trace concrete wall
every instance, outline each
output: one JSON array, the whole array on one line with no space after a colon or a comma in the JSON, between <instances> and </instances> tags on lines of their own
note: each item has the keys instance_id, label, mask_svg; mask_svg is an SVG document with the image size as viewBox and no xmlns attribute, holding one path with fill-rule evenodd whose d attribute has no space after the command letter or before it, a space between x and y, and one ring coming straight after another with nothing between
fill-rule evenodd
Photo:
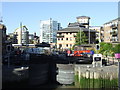
<instances>
[{"instance_id":1,"label":"concrete wall","mask_svg":"<svg viewBox=\"0 0 120 90\"><path fill-rule=\"evenodd\" d=\"M118 67L116 66L110 66L96 67L94 68L91 64L91 67L90 65L88 69L88 65L83 65L79 66L81 65L76 65L75 68L75 75L78 75L79 81L81 77L89 78L93 79L91 78L97 79L102 78L100 77L104 78L108 79L106 78L114 79L118 78Z\"/></svg>"},{"instance_id":2,"label":"concrete wall","mask_svg":"<svg viewBox=\"0 0 120 90\"><path fill-rule=\"evenodd\" d=\"M0 89L2 89L2 26L0 24Z\"/></svg>"}]
</instances>

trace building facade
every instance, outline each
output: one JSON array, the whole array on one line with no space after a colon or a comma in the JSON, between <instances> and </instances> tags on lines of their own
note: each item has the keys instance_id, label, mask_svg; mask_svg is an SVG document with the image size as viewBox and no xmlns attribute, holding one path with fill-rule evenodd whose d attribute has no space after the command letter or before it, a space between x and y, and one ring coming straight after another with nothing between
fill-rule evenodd
<instances>
[{"instance_id":1,"label":"building facade","mask_svg":"<svg viewBox=\"0 0 120 90\"><path fill-rule=\"evenodd\" d=\"M86 16L80 16L76 17L78 23L79 23L84 26L85 26L85 28L89 29L90 17Z\"/></svg>"},{"instance_id":2,"label":"building facade","mask_svg":"<svg viewBox=\"0 0 120 90\"><path fill-rule=\"evenodd\" d=\"M96 40L100 40L98 41L101 42L103 41L103 30L102 26L90 26L89 29L91 30L95 30L96 32Z\"/></svg>"},{"instance_id":3,"label":"building facade","mask_svg":"<svg viewBox=\"0 0 120 90\"><path fill-rule=\"evenodd\" d=\"M82 27L76 26L74 27L68 27L58 31L57 34L57 48L60 49L64 49L62 50L67 49L68 49L72 48L75 43L75 39L77 34L80 30L84 32L87 38L89 38L89 34L88 36L89 32L88 34L89 30L89 29ZM95 43L96 35L95 36L96 31L94 30L90 30L90 44L94 44Z\"/></svg>"},{"instance_id":4,"label":"building facade","mask_svg":"<svg viewBox=\"0 0 120 90\"><path fill-rule=\"evenodd\" d=\"M37 34L35 33L33 34L29 34L29 44L39 44L39 37L35 35Z\"/></svg>"},{"instance_id":5,"label":"building facade","mask_svg":"<svg viewBox=\"0 0 120 90\"><path fill-rule=\"evenodd\" d=\"M58 22L53 20L50 18L51 19L47 20L40 21L40 43L45 42L46 43L50 43L48 44L52 43L56 43L57 41L57 31L61 29L61 26L59 22L58 24Z\"/></svg>"},{"instance_id":6,"label":"building facade","mask_svg":"<svg viewBox=\"0 0 120 90\"><path fill-rule=\"evenodd\" d=\"M16 35L17 35L17 39L18 43L16 44L29 44L29 34L28 30L26 26L22 26L18 28L14 31L15 36Z\"/></svg>"},{"instance_id":7,"label":"building facade","mask_svg":"<svg viewBox=\"0 0 120 90\"><path fill-rule=\"evenodd\" d=\"M120 42L120 33L119 26L120 28L119 24L120 25L118 21L119 21L118 17L117 19L115 19L105 23L104 25L103 23L104 35L104 42L113 43L115 43Z\"/></svg>"},{"instance_id":8,"label":"building facade","mask_svg":"<svg viewBox=\"0 0 120 90\"><path fill-rule=\"evenodd\" d=\"M9 33L7 36L7 40L11 42L13 44L17 44L18 40L17 39L17 35L16 35L13 33Z\"/></svg>"},{"instance_id":9,"label":"building facade","mask_svg":"<svg viewBox=\"0 0 120 90\"><path fill-rule=\"evenodd\" d=\"M1 49L0 54L0 59L1 57L0 61L2 64L2 61L3 57L7 54L7 49L6 51L7 47L7 46L9 43L7 40L6 30L7 30L6 26L4 24L0 24L0 51Z\"/></svg>"},{"instance_id":10,"label":"building facade","mask_svg":"<svg viewBox=\"0 0 120 90\"><path fill-rule=\"evenodd\" d=\"M78 16L77 18L76 16L77 22L71 23L68 24L68 27L58 31L57 34L57 48L62 49L68 49L72 48L75 43L75 39L78 32L83 31L88 39L88 42L86 43L93 44L94 44L96 40L96 34L95 36L96 31L95 30L91 30L89 29L90 17L84 16Z\"/></svg>"}]
</instances>

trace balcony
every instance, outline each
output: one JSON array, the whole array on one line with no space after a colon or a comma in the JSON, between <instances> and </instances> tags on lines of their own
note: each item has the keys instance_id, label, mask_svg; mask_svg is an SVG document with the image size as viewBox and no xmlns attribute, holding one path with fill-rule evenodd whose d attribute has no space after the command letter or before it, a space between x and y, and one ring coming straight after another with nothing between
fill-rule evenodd
<instances>
[{"instance_id":1,"label":"balcony","mask_svg":"<svg viewBox=\"0 0 120 90\"><path fill-rule=\"evenodd\" d=\"M113 43L118 42L118 40L116 39L111 39L112 44Z\"/></svg>"},{"instance_id":2,"label":"balcony","mask_svg":"<svg viewBox=\"0 0 120 90\"><path fill-rule=\"evenodd\" d=\"M112 31L109 33L113 36L115 36L119 33L116 31Z\"/></svg>"},{"instance_id":3,"label":"balcony","mask_svg":"<svg viewBox=\"0 0 120 90\"><path fill-rule=\"evenodd\" d=\"M114 24L113 23L110 27L114 29L115 29L119 26L115 24Z\"/></svg>"},{"instance_id":4,"label":"balcony","mask_svg":"<svg viewBox=\"0 0 120 90\"><path fill-rule=\"evenodd\" d=\"M74 35L74 37L77 37L77 35Z\"/></svg>"},{"instance_id":5,"label":"balcony","mask_svg":"<svg viewBox=\"0 0 120 90\"><path fill-rule=\"evenodd\" d=\"M64 38L64 35L57 35L57 38Z\"/></svg>"},{"instance_id":6,"label":"balcony","mask_svg":"<svg viewBox=\"0 0 120 90\"><path fill-rule=\"evenodd\" d=\"M116 37L112 37L110 40L110 41L115 42L119 41L118 40L118 37L114 36Z\"/></svg>"}]
</instances>

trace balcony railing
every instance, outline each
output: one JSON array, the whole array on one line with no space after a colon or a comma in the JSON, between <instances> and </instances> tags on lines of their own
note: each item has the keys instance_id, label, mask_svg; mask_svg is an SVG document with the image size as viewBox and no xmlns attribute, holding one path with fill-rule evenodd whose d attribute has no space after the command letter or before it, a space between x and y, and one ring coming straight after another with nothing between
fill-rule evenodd
<instances>
[{"instance_id":1,"label":"balcony railing","mask_svg":"<svg viewBox=\"0 0 120 90\"><path fill-rule=\"evenodd\" d=\"M111 31L110 34L112 34L114 36L118 34L118 32L116 31Z\"/></svg>"},{"instance_id":2,"label":"balcony railing","mask_svg":"<svg viewBox=\"0 0 120 90\"><path fill-rule=\"evenodd\" d=\"M115 42L119 41L117 40L119 39L110 39L110 41Z\"/></svg>"},{"instance_id":3,"label":"balcony railing","mask_svg":"<svg viewBox=\"0 0 120 90\"><path fill-rule=\"evenodd\" d=\"M77 37L77 35L74 35L74 37Z\"/></svg>"},{"instance_id":4,"label":"balcony railing","mask_svg":"<svg viewBox=\"0 0 120 90\"><path fill-rule=\"evenodd\" d=\"M113 37L109 40L111 41L115 42L113 41L118 41L118 38L117 37Z\"/></svg>"},{"instance_id":5,"label":"balcony railing","mask_svg":"<svg viewBox=\"0 0 120 90\"><path fill-rule=\"evenodd\" d=\"M109 27L113 28L117 28L119 26L115 24L113 24Z\"/></svg>"},{"instance_id":6,"label":"balcony railing","mask_svg":"<svg viewBox=\"0 0 120 90\"><path fill-rule=\"evenodd\" d=\"M64 35L57 35L57 38L64 38Z\"/></svg>"}]
</instances>

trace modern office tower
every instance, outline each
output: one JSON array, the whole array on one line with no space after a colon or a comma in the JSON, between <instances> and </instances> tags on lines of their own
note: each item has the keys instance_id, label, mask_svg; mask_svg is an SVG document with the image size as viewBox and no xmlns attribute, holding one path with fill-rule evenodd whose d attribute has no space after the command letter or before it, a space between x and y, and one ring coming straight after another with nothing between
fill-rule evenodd
<instances>
[{"instance_id":1,"label":"modern office tower","mask_svg":"<svg viewBox=\"0 0 120 90\"><path fill-rule=\"evenodd\" d=\"M17 34L17 38L18 44L29 44L29 32L26 30L28 30L26 26L21 26L15 30L14 33L16 36Z\"/></svg>"},{"instance_id":2,"label":"modern office tower","mask_svg":"<svg viewBox=\"0 0 120 90\"><path fill-rule=\"evenodd\" d=\"M57 36L56 38L57 34L57 31L61 29L60 23L59 23L56 21L52 20L52 18L48 19L50 20L44 20L40 21L40 43L45 42L46 43L50 43L48 44L52 43L56 43L57 41Z\"/></svg>"},{"instance_id":3,"label":"modern office tower","mask_svg":"<svg viewBox=\"0 0 120 90\"><path fill-rule=\"evenodd\" d=\"M119 18L112 20L103 24L104 34L104 42L113 43L115 43L120 42L120 30L119 29L120 25L119 22L118 24Z\"/></svg>"}]
</instances>

